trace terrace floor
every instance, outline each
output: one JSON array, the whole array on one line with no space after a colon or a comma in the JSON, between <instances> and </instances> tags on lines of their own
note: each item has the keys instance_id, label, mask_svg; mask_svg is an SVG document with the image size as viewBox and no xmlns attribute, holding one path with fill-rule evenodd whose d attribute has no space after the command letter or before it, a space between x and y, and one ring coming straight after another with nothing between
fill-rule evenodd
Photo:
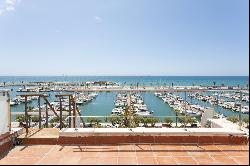
<instances>
[{"instance_id":1,"label":"terrace floor","mask_svg":"<svg viewBox=\"0 0 250 166\"><path fill-rule=\"evenodd\" d=\"M159 144L119 144L117 145L94 145L96 146L84 145L65 146L59 145L38 145L16 146L6 154L0 158L0 165L6 164L13 165L17 164L21 165L28 164L56 164L61 165L65 164L98 165L98 164L105 165L131 164L136 165L172 165L176 164L185 165L183 164L192 165L198 164L202 165L205 164L209 165L213 164L234 165L249 165L249 145L200 145L192 144L187 145Z\"/></svg>"},{"instance_id":2,"label":"terrace floor","mask_svg":"<svg viewBox=\"0 0 250 166\"><path fill-rule=\"evenodd\" d=\"M25 129L23 133L23 134L20 135L19 138L58 138L59 136L59 130L61 129L55 128L46 128L38 129L34 128L36 129L30 129L30 127L28 131L29 131L26 135Z\"/></svg>"}]
</instances>

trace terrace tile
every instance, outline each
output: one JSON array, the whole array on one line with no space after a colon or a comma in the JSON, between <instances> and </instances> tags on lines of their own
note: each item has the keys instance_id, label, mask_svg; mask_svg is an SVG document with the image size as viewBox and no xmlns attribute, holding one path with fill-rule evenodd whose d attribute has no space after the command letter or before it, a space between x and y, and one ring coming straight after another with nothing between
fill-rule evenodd
<instances>
[{"instance_id":1,"label":"terrace tile","mask_svg":"<svg viewBox=\"0 0 250 166\"><path fill-rule=\"evenodd\" d=\"M97 158L95 157L82 156L78 161L78 165L96 165Z\"/></svg>"},{"instance_id":2,"label":"terrace tile","mask_svg":"<svg viewBox=\"0 0 250 166\"><path fill-rule=\"evenodd\" d=\"M93 146L87 145L75 145L71 146L65 145L66 146L56 145L38 145L20 146L16 146L5 155L0 158L0 165L39 164L58 164L62 165L69 164L92 165L138 165L169 165L169 164L173 165L180 164L193 165L197 164L201 165L228 164L226 165L249 164L249 156L248 158L249 151L248 146L226 145L204 145L198 146L195 144L186 145L172 144L119 144L117 145L97 145Z\"/></svg>"},{"instance_id":3,"label":"terrace tile","mask_svg":"<svg viewBox=\"0 0 250 166\"><path fill-rule=\"evenodd\" d=\"M118 160L118 164L121 165L137 165L138 164L137 159L136 157L120 157L119 155Z\"/></svg>"},{"instance_id":4,"label":"terrace tile","mask_svg":"<svg viewBox=\"0 0 250 166\"><path fill-rule=\"evenodd\" d=\"M100 157L96 158L96 164L99 165L117 165L118 164L117 159L117 157Z\"/></svg>"},{"instance_id":5,"label":"terrace tile","mask_svg":"<svg viewBox=\"0 0 250 166\"><path fill-rule=\"evenodd\" d=\"M220 164L221 166L221 164L226 165L236 165L237 163L232 159L227 156L223 156L214 155L210 156L215 160L216 164Z\"/></svg>"},{"instance_id":6,"label":"terrace tile","mask_svg":"<svg viewBox=\"0 0 250 166\"><path fill-rule=\"evenodd\" d=\"M157 160L153 157L138 157L137 160L138 160L138 164L141 165L158 165Z\"/></svg>"},{"instance_id":7,"label":"terrace tile","mask_svg":"<svg viewBox=\"0 0 250 166\"><path fill-rule=\"evenodd\" d=\"M198 163L191 157L175 157L177 156L173 157L174 159L177 163L177 164L181 165L185 165L183 164L188 165L197 165Z\"/></svg>"},{"instance_id":8,"label":"terrace tile","mask_svg":"<svg viewBox=\"0 0 250 166\"><path fill-rule=\"evenodd\" d=\"M240 165L244 165L249 164L249 156L247 157L231 157L236 163Z\"/></svg>"},{"instance_id":9,"label":"terrace tile","mask_svg":"<svg viewBox=\"0 0 250 166\"><path fill-rule=\"evenodd\" d=\"M194 158L198 163L200 165L216 165L217 164L215 160L208 155L200 155L198 156L194 156Z\"/></svg>"},{"instance_id":10,"label":"terrace tile","mask_svg":"<svg viewBox=\"0 0 250 166\"><path fill-rule=\"evenodd\" d=\"M156 157L156 158L158 165L175 165L178 163L171 157Z\"/></svg>"}]
</instances>

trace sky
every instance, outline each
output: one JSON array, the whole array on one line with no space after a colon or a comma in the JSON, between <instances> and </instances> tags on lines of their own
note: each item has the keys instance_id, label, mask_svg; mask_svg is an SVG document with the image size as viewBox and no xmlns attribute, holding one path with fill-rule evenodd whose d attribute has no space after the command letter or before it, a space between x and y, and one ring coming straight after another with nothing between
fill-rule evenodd
<instances>
[{"instance_id":1,"label":"sky","mask_svg":"<svg viewBox=\"0 0 250 166\"><path fill-rule=\"evenodd\" d=\"M92 75L99 76L151 76L155 75L160 76L249 76L249 0L243 0L0 0L0 75L4 76L27 75L76 75L87 76Z\"/></svg>"}]
</instances>

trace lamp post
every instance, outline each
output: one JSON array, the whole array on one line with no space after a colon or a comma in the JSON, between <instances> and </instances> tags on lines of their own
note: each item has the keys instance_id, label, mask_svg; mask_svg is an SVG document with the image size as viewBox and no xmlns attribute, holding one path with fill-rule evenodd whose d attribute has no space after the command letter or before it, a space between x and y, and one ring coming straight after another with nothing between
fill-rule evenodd
<instances>
[{"instance_id":1,"label":"lamp post","mask_svg":"<svg viewBox=\"0 0 250 166\"><path fill-rule=\"evenodd\" d=\"M184 123L184 128L186 128L186 111L187 113L186 108L186 91L183 93L185 93L184 103L185 105L185 110ZM186 88L184 89L186 90Z\"/></svg>"},{"instance_id":2,"label":"lamp post","mask_svg":"<svg viewBox=\"0 0 250 166\"><path fill-rule=\"evenodd\" d=\"M176 127L177 129L178 121L178 112L176 110Z\"/></svg>"},{"instance_id":3,"label":"lamp post","mask_svg":"<svg viewBox=\"0 0 250 166\"><path fill-rule=\"evenodd\" d=\"M239 117L239 124L241 130L242 122L242 91L240 91L240 104Z\"/></svg>"}]
</instances>

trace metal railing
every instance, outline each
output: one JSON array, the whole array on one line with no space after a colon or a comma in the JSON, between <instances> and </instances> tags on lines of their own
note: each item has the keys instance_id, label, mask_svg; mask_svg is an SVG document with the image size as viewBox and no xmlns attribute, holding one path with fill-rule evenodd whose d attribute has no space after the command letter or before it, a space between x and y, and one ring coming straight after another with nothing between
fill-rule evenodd
<instances>
[{"instance_id":1,"label":"metal railing","mask_svg":"<svg viewBox=\"0 0 250 166\"><path fill-rule=\"evenodd\" d=\"M46 95L42 94L23 94L19 96L26 98L25 99L25 116L26 128L26 132L28 132L28 118L27 97L34 96L39 96L38 102L39 114L39 122L38 127L41 128L44 124L48 124L51 119L48 118L48 107L52 111L57 118L59 118L59 124L57 124L53 127L59 127L60 129L64 127L74 128L78 125L80 120L80 127L86 127L90 127L85 124L90 124L91 127L97 127L101 124L106 123L110 123L113 125L110 127L114 127L114 118L122 124L121 126L117 121L117 126L125 127L131 125L129 122L132 122L135 127L134 123L138 124L139 120L139 125L143 123L146 127L153 127L152 123L153 124L165 124L164 119L168 118L168 124L172 120L176 127L181 123L184 127L190 127L185 125L191 125L196 123L185 120L190 120L190 116L186 114L185 115L167 116L152 116L146 117L134 116L128 117L130 116L81 116L80 112L76 104L75 100L73 100L72 94L64 94L56 95L60 100L59 114L49 102ZM69 105L68 116L65 118L62 117L62 111L63 111L62 107L61 98L64 96L69 97ZM46 123L42 121L41 113L42 111L40 103L40 98L44 98L46 102ZM190 92L188 89L182 89L181 92L185 92L185 101L184 112L186 112L187 108L186 103L187 99L186 96L186 92ZM239 125L241 128L242 122L241 108L239 114ZM242 93L243 92L239 91L240 95L240 101L242 106ZM191 117L196 117L198 123L200 120L200 116L193 116ZM78 112L80 116L76 116ZM76 122L77 119L79 119L77 123ZM73 113L73 116L70 114ZM121 123L125 123L125 125Z\"/></svg>"},{"instance_id":2,"label":"metal railing","mask_svg":"<svg viewBox=\"0 0 250 166\"><path fill-rule=\"evenodd\" d=\"M72 126L76 128L85 128L92 127L90 128L109 127L120 128L131 127L183 127L200 127L200 117L198 116L187 116L183 115L173 116L148 116L144 117L140 116L117 116L111 115L113 116L67 116L63 121L66 126L60 126L60 122L59 122L53 127L58 128L66 128L70 126ZM74 123L71 119L75 119L75 124L72 123Z\"/></svg>"}]
</instances>

